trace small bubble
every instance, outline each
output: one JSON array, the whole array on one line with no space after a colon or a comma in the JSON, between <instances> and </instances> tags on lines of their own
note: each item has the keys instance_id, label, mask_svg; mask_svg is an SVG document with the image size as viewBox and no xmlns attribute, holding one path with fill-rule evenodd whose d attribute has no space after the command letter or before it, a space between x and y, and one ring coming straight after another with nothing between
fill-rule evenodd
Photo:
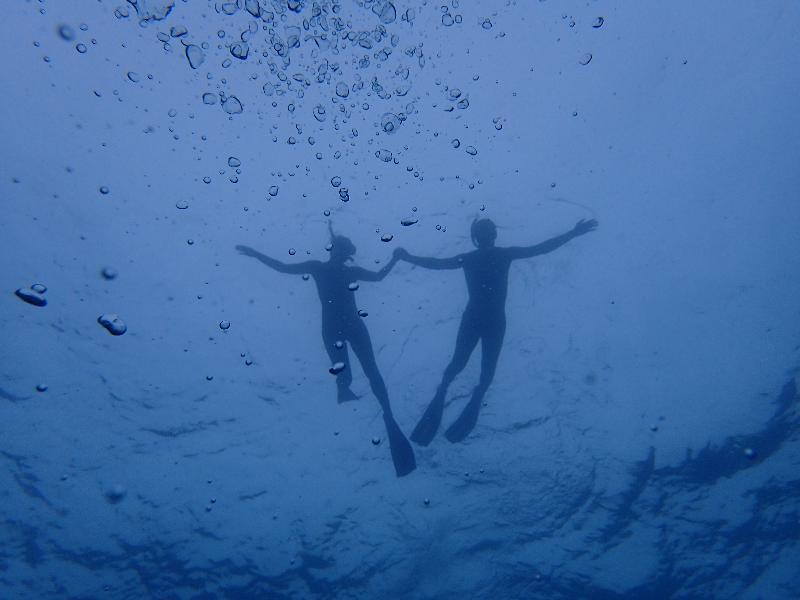
<instances>
[{"instance_id":1,"label":"small bubble","mask_svg":"<svg viewBox=\"0 0 800 600\"><path fill-rule=\"evenodd\" d=\"M405 218L400 221L402 226L407 227L415 224L419 221L418 220L417 218Z\"/></svg>"},{"instance_id":2,"label":"small bubble","mask_svg":"<svg viewBox=\"0 0 800 600\"><path fill-rule=\"evenodd\" d=\"M48 390L48 386L44 383L40 383L36 385L36 391L42 393L47 391Z\"/></svg>"},{"instance_id":3,"label":"small bubble","mask_svg":"<svg viewBox=\"0 0 800 600\"><path fill-rule=\"evenodd\" d=\"M357 311L358 316L364 318L368 316L368 312L365 310L362 309Z\"/></svg>"},{"instance_id":4,"label":"small bubble","mask_svg":"<svg viewBox=\"0 0 800 600\"><path fill-rule=\"evenodd\" d=\"M341 177L337 176L333 176L330 181L332 186L337 188L341 185L342 179L341 181Z\"/></svg>"},{"instance_id":5,"label":"small bubble","mask_svg":"<svg viewBox=\"0 0 800 600\"><path fill-rule=\"evenodd\" d=\"M459 139L455 138L451 140L451 146L454 148L459 148L461 144Z\"/></svg>"},{"instance_id":6,"label":"small bubble","mask_svg":"<svg viewBox=\"0 0 800 600\"><path fill-rule=\"evenodd\" d=\"M230 155L227 162L229 167L235 168L241 166L241 162L237 157L231 156Z\"/></svg>"},{"instance_id":7,"label":"small bubble","mask_svg":"<svg viewBox=\"0 0 800 600\"><path fill-rule=\"evenodd\" d=\"M279 188L275 185L274 185L269 188L268 192L270 196L274 197L278 195Z\"/></svg>"},{"instance_id":8,"label":"small bubble","mask_svg":"<svg viewBox=\"0 0 800 600\"><path fill-rule=\"evenodd\" d=\"M104 494L107 501L112 504L116 504L122 501L125 497L127 493L125 487L118 483L113 485L106 490Z\"/></svg>"},{"instance_id":9,"label":"small bubble","mask_svg":"<svg viewBox=\"0 0 800 600\"><path fill-rule=\"evenodd\" d=\"M110 313L105 313L98 317L97 322L103 326L111 335L116 336L123 335L127 330L126 324L122 321L118 315Z\"/></svg>"},{"instance_id":10,"label":"small bubble","mask_svg":"<svg viewBox=\"0 0 800 600\"><path fill-rule=\"evenodd\" d=\"M355 291L359 289L359 284L356 282L352 282L348 284L348 289L351 291Z\"/></svg>"},{"instance_id":11,"label":"small bubble","mask_svg":"<svg viewBox=\"0 0 800 600\"><path fill-rule=\"evenodd\" d=\"M591 61L593 57L594 56L590 53L584 53L579 59L579 64L584 65L588 65Z\"/></svg>"},{"instance_id":12,"label":"small bubble","mask_svg":"<svg viewBox=\"0 0 800 600\"><path fill-rule=\"evenodd\" d=\"M107 195L109 192L110 191L108 187L106 186L101 186L99 189L100 193L104 195Z\"/></svg>"},{"instance_id":13,"label":"small bubble","mask_svg":"<svg viewBox=\"0 0 800 600\"><path fill-rule=\"evenodd\" d=\"M346 367L345 363L343 362L335 362L329 369L329 373L336 375L342 372Z\"/></svg>"},{"instance_id":14,"label":"small bubble","mask_svg":"<svg viewBox=\"0 0 800 600\"><path fill-rule=\"evenodd\" d=\"M112 280L116 279L118 275L118 271L113 267L107 266L102 269L101 274L104 279L108 280Z\"/></svg>"},{"instance_id":15,"label":"small bubble","mask_svg":"<svg viewBox=\"0 0 800 600\"><path fill-rule=\"evenodd\" d=\"M481 25L483 29L488 30L492 28L494 26L489 18L485 18L482 23Z\"/></svg>"},{"instance_id":16,"label":"small bubble","mask_svg":"<svg viewBox=\"0 0 800 600\"><path fill-rule=\"evenodd\" d=\"M59 26L58 33L61 38L66 41L72 41L75 37L75 33L72 27L68 25L64 24Z\"/></svg>"},{"instance_id":17,"label":"small bubble","mask_svg":"<svg viewBox=\"0 0 800 600\"><path fill-rule=\"evenodd\" d=\"M290 248L288 251L289 255L294 256L296 253L296 249L294 248Z\"/></svg>"},{"instance_id":18,"label":"small bubble","mask_svg":"<svg viewBox=\"0 0 800 600\"><path fill-rule=\"evenodd\" d=\"M600 16L599 16L594 19L594 20L592 24L592 27L597 29L603 26L604 22L604 17Z\"/></svg>"},{"instance_id":19,"label":"small bubble","mask_svg":"<svg viewBox=\"0 0 800 600\"><path fill-rule=\"evenodd\" d=\"M243 112L243 107L241 103L236 96L228 96L222 104L222 108L226 113L231 115L235 114L239 114Z\"/></svg>"},{"instance_id":20,"label":"small bubble","mask_svg":"<svg viewBox=\"0 0 800 600\"><path fill-rule=\"evenodd\" d=\"M348 98L350 90L348 85L344 82L340 82L336 84L335 91L336 95L342 98Z\"/></svg>"},{"instance_id":21,"label":"small bubble","mask_svg":"<svg viewBox=\"0 0 800 600\"><path fill-rule=\"evenodd\" d=\"M393 235L388 233L381 235L381 241L384 242L391 242L393 238Z\"/></svg>"},{"instance_id":22,"label":"small bubble","mask_svg":"<svg viewBox=\"0 0 800 600\"><path fill-rule=\"evenodd\" d=\"M210 92L202 94L202 100L204 104L209 105L215 105L218 99L216 94Z\"/></svg>"},{"instance_id":23,"label":"small bubble","mask_svg":"<svg viewBox=\"0 0 800 600\"><path fill-rule=\"evenodd\" d=\"M473 156L477 155L477 149L473 146L468 146L466 149L467 154Z\"/></svg>"},{"instance_id":24,"label":"small bubble","mask_svg":"<svg viewBox=\"0 0 800 600\"><path fill-rule=\"evenodd\" d=\"M42 307L47 305L47 301L42 294L31 288L20 288L15 291L16 296L25 302L32 305Z\"/></svg>"},{"instance_id":25,"label":"small bubble","mask_svg":"<svg viewBox=\"0 0 800 600\"><path fill-rule=\"evenodd\" d=\"M198 45L190 44L186 46L185 51L186 56L192 69L198 69L202 65L205 60L205 55L202 49Z\"/></svg>"},{"instance_id":26,"label":"small bubble","mask_svg":"<svg viewBox=\"0 0 800 600\"><path fill-rule=\"evenodd\" d=\"M219 322L219 327L222 331L226 331L230 328L231 324L228 320L223 320Z\"/></svg>"},{"instance_id":27,"label":"small bubble","mask_svg":"<svg viewBox=\"0 0 800 600\"><path fill-rule=\"evenodd\" d=\"M188 201L184 200L178 200L175 205L177 209L183 210L188 209L189 205Z\"/></svg>"},{"instance_id":28,"label":"small bubble","mask_svg":"<svg viewBox=\"0 0 800 600\"><path fill-rule=\"evenodd\" d=\"M140 77L136 72L130 71L127 74L127 78L132 82L137 83L140 79Z\"/></svg>"},{"instance_id":29,"label":"small bubble","mask_svg":"<svg viewBox=\"0 0 800 600\"><path fill-rule=\"evenodd\" d=\"M378 446L376 445L380 445L381 441L381 438L379 437L373 437L371 441L373 445Z\"/></svg>"}]
</instances>

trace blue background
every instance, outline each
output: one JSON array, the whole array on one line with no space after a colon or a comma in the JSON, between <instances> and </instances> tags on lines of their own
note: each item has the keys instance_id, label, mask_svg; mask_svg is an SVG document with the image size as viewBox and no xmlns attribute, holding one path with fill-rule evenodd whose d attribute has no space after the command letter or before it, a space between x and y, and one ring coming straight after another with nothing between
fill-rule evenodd
<instances>
[{"instance_id":1,"label":"blue background","mask_svg":"<svg viewBox=\"0 0 800 600\"><path fill-rule=\"evenodd\" d=\"M800 7L791 1L625 2L396 2L396 19L381 1L278 2L12 1L3 15L2 156L0 162L0 571L0 595L11 598L355 598L796 597L800 500L796 370L800 361L800 116ZM328 209L335 231L353 239L361 267L379 268L400 245L419 255L449 256L470 250L469 224L484 215L499 224L498 245L529 245L561 233L582 218L598 218L599 229L548 255L511 266L506 343L477 428L463 444L450 444L441 436L417 452L418 470L398 480L392 469L379 408L357 366L353 388L361 400L339 406L320 336L320 306L312 282L277 273L235 253L243 243L286 262L326 258ZM363 283L357 293L400 427L409 434L433 394L452 351L467 292L461 271L425 271L401 262L382 283ZM457 414L478 378L479 353L450 390L445 425ZM35 283L47 285L47 307L27 305L12 292ZM119 314L128 332L114 338L96 322L103 313ZM192 69L185 44L200 46L204 62ZM250 52L244 61L230 54L244 32ZM120 273L111 281L100 274L107 266ZM342 202L333 176L350 192Z\"/></svg>"}]
</instances>

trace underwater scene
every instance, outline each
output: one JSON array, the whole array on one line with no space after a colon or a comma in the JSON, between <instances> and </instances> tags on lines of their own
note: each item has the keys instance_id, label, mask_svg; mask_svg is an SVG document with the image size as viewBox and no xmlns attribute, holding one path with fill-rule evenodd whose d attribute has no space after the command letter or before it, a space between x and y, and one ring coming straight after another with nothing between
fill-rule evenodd
<instances>
[{"instance_id":1,"label":"underwater scene","mask_svg":"<svg viewBox=\"0 0 800 600\"><path fill-rule=\"evenodd\" d=\"M800 65L800 4L788 0L680 2L590 0L6 0L2 19L3 71L0 195L0 599L45 599L772 599L800 598Z\"/></svg>"}]
</instances>

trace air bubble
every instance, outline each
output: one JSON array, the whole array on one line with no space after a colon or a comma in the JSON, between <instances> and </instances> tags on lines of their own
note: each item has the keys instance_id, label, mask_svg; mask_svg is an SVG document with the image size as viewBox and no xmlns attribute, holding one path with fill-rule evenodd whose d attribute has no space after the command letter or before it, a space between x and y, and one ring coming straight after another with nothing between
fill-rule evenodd
<instances>
[{"instance_id":1,"label":"air bubble","mask_svg":"<svg viewBox=\"0 0 800 600\"><path fill-rule=\"evenodd\" d=\"M342 98L347 98L350 91L348 85L344 82L340 82L336 84L335 91L336 95Z\"/></svg>"},{"instance_id":2,"label":"air bubble","mask_svg":"<svg viewBox=\"0 0 800 600\"><path fill-rule=\"evenodd\" d=\"M579 63L582 65L588 65L591 61L593 57L594 56L590 53L584 53L579 59Z\"/></svg>"},{"instance_id":3,"label":"air bubble","mask_svg":"<svg viewBox=\"0 0 800 600\"><path fill-rule=\"evenodd\" d=\"M219 327L222 331L226 331L230 328L231 324L228 320L223 320L219 322Z\"/></svg>"},{"instance_id":4,"label":"air bubble","mask_svg":"<svg viewBox=\"0 0 800 600\"><path fill-rule=\"evenodd\" d=\"M240 166L241 166L241 161L237 157L231 156L230 155L227 162L229 167L236 168Z\"/></svg>"},{"instance_id":5,"label":"air bubble","mask_svg":"<svg viewBox=\"0 0 800 600\"><path fill-rule=\"evenodd\" d=\"M604 22L604 17L600 16L599 16L592 22L592 27L597 29L603 26Z\"/></svg>"},{"instance_id":6,"label":"air bubble","mask_svg":"<svg viewBox=\"0 0 800 600\"><path fill-rule=\"evenodd\" d=\"M188 209L189 205L188 201L184 200L178 200L175 205L177 209L183 210Z\"/></svg>"},{"instance_id":7,"label":"air bubble","mask_svg":"<svg viewBox=\"0 0 800 600\"><path fill-rule=\"evenodd\" d=\"M340 186L342 182L341 177L337 176L333 176L330 181L332 186L336 188Z\"/></svg>"},{"instance_id":8,"label":"air bubble","mask_svg":"<svg viewBox=\"0 0 800 600\"><path fill-rule=\"evenodd\" d=\"M477 149L473 146L468 146L466 149L467 154L474 156L477 154Z\"/></svg>"},{"instance_id":9,"label":"air bubble","mask_svg":"<svg viewBox=\"0 0 800 600\"><path fill-rule=\"evenodd\" d=\"M278 195L279 188L275 185L274 185L269 188L268 192L270 196L274 197Z\"/></svg>"},{"instance_id":10,"label":"air bubble","mask_svg":"<svg viewBox=\"0 0 800 600\"><path fill-rule=\"evenodd\" d=\"M185 53L190 65L191 69L197 69L204 63L205 59L205 55L203 51L199 46L192 44L186 46Z\"/></svg>"},{"instance_id":11,"label":"air bubble","mask_svg":"<svg viewBox=\"0 0 800 600\"><path fill-rule=\"evenodd\" d=\"M15 291L16 296L27 303L32 305L42 307L47 305L47 301L41 293L37 291L32 286L28 288L20 288Z\"/></svg>"},{"instance_id":12,"label":"air bubble","mask_svg":"<svg viewBox=\"0 0 800 600\"><path fill-rule=\"evenodd\" d=\"M381 241L384 242L391 242L393 238L393 235L388 233L381 235Z\"/></svg>"},{"instance_id":13,"label":"air bubble","mask_svg":"<svg viewBox=\"0 0 800 600\"><path fill-rule=\"evenodd\" d=\"M346 366L344 362L336 362L329 368L329 372L333 375L337 375L343 371L345 370Z\"/></svg>"},{"instance_id":14,"label":"air bubble","mask_svg":"<svg viewBox=\"0 0 800 600\"><path fill-rule=\"evenodd\" d=\"M459 139L455 138L452 141L451 139L451 144L453 148L459 148L461 144Z\"/></svg>"},{"instance_id":15,"label":"air bubble","mask_svg":"<svg viewBox=\"0 0 800 600\"><path fill-rule=\"evenodd\" d=\"M214 105L216 104L218 99L216 94L212 93L204 93L202 96L202 100L204 104L209 105Z\"/></svg>"},{"instance_id":16,"label":"air bubble","mask_svg":"<svg viewBox=\"0 0 800 600\"><path fill-rule=\"evenodd\" d=\"M243 107L241 103L236 96L228 96L222 104L223 110L228 114L239 114L243 112Z\"/></svg>"},{"instance_id":17,"label":"air bubble","mask_svg":"<svg viewBox=\"0 0 800 600\"><path fill-rule=\"evenodd\" d=\"M118 315L110 313L105 313L98 317L97 322L103 326L112 336L119 336L123 334L127 331L127 326L120 318Z\"/></svg>"},{"instance_id":18,"label":"air bubble","mask_svg":"<svg viewBox=\"0 0 800 600\"><path fill-rule=\"evenodd\" d=\"M66 41L72 41L75 37L75 33L73 28L65 24L58 27L58 33L61 38Z\"/></svg>"}]
</instances>

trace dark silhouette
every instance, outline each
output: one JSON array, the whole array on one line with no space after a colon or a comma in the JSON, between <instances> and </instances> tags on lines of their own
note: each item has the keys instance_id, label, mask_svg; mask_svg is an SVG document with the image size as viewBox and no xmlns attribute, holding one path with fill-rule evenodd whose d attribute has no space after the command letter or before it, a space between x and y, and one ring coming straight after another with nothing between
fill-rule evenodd
<instances>
[{"instance_id":1,"label":"dark silhouette","mask_svg":"<svg viewBox=\"0 0 800 600\"><path fill-rule=\"evenodd\" d=\"M496 225L489 219L475 220L471 227L471 237L476 250L449 258L417 257L400 248L394 255L413 264L431 269L464 269L469 295L468 303L463 315L457 337L454 355L444 374L436 393L410 437L413 441L425 447L431 442L441 422L447 388L459 372L463 370L479 339L482 343L481 370L479 383L474 389L471 398L459 417L446 431L446 438L452 442L462 441L475 427L483 398L494 376L505 332L505 305L511 260L532 257L553 251L574 238L594 230L598 226L595 220L581 220L570 231L539 244L526 247L495 247Z\"/></svg>"},{"instance_id":2,"label":"dark silhouette","mask_svg":"<svg viewBox=\"0 0 800 600\"><path fill-rule=\"evenodd\" d=\"M357 281L381 281L397 262L397 255L377 272L346 264L357 250L352 242L344 236L336 236L332 234L332 241L329 260L325 262L314 260L293 264L287 264L267 256L249 247L240 245L235 247L241 254L255 258L272 268L282 273L310 275L315 281L322 307L322 331L323 343L333 365L329 371L336 376L339 403L357 398L350 389L352 377L347 348L348 343L358 358L382 409L392 457L397 476L403 476L414 470L416 466L413 449L394 419L385 384L377 367L369 334L357 310L354 295Z\"/></svg>"}]
</instances>

